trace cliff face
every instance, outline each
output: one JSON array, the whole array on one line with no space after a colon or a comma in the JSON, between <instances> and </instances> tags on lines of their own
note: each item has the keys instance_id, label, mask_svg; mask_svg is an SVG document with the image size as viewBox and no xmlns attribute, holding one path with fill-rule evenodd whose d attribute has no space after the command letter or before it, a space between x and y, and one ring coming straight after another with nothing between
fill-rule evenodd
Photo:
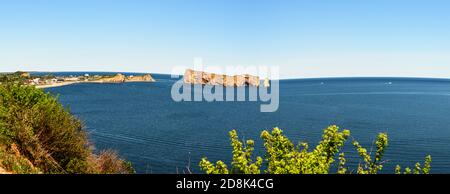
<instances>
[{"instance_id":1,"label":"cliff face","mask_svg":"<svg viewBox=\"0 0 450 194\"><path fill-rule=\"evenodd\" d=\"M17 72L19 73L21 77L28 78L30 77L30 73L26 72Z\"/></svg>"},{"instance_id":2,"label":"cliff face","mask_svg":"<svg viewBox=\"0 0 450 194\"><path fill-rule=\"evenodd\" d=\"M106 83L121 83L125 82L126 77L125 76L121 74L118 74L114 76L109 78L103 78L102 77L101 82Z\"/></svg>"},{"instance_id":3,"label":"cliff face","mask_svg":"<svg viewBox=\"0 0 450 194\"><path fill-rule=\"evenodd\" d=\"M259 86L260 82L260 80L258 76L254 76L246 74L244 75L236 75L232 76L219 74L209 73L200 71L196 71L189 69L188 68L185 72L184 77L184 83L193 84L199 84L222 85L226 87L230 87L251 86Z\"/></svg>"},{"instance_id":4,"label":"cliff face","mask_svg":"<svg viewBox=\"0 0 450 194\"><path fill-rule=\"evenodd\" d=\"M155 81L151 75L149 74L145 74L147 75L137 76L130 76L126 77L125 82L155 82Z\"/></svg>"},{"instance_id":5,"label":"cliff face","mask_svg":"<svg viewBox=\"0 0 450 194\"><path fill-rule=\"evenodd\" d=\"M140 76L125 76L121 74L118 74L114 76L109 78L104 78L100 80L101 82L106 83L115 83L132 82L156 82L150 74L148 74Z\"/></svg>"}]
</instances>

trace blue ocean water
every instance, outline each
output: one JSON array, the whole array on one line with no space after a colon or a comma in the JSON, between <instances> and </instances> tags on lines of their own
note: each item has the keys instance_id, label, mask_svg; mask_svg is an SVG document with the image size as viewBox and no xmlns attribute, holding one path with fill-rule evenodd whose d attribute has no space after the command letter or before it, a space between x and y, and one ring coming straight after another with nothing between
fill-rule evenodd
<instances>
[{"instance_id":1,"label":"blue ocean water","mask_svg":"<svg viewBox=\"0 0 450 194\"><path fill-rule=\"evenodd\" d=\"M373 142L379 132L387 132L389 136L389 145L385 155L384 173L392 173L396 164L413 167L416 162L422 162L428 153L433 157L431 173L450 173L450 80L440 79L394 78L344 78L280 80L280 105L278 111L271 113L260 113L261 102L176 102L172 100L170 91L173 83L178 79L172 79L167 75L153 75L158 82L152 83L93 84L79 84L44 89L59 96L60 102L85 123L86 128L97 150L106 149L117 149L119 154L132 162L138 173L182 173L187 165L195 173L201 173L197 165L201 157L206 156L212 161L223 160L229 164L231 157L231 148L229 144L228 133L231 129L237 129L241 138L256 140L255 155L264 156L264 150L260 136L261 130L280 127L293 142L309 142L312 148L320 139L323 129L332 124L351 130L351 136L368 148L373 147ZM350 169L355 169L357 165L361 161L352 145L350 139L344 147Z\"/></svg>"}]
</instances>

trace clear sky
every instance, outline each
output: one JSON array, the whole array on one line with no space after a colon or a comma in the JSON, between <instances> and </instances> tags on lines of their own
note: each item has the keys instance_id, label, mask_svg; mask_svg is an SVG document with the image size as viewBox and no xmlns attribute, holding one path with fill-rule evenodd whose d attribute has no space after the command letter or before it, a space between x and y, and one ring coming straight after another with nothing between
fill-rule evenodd
<instances>
[{"instance_id":1,"label":"clear sky","mask_svg":"<svg viewBox=\"0 0 450 194\"><path fill-rule=\"evenodd\" d=\"M94 0L0 0L0 71L34 70L43 71L119 71L169 73L175 65L192 65L194 57L202 57L206 65L279 65L282 78L302 77L377 76L450 77L450 0L367 0L300 0L296 1L280 0Z\"/></svg>"}]
</instances>

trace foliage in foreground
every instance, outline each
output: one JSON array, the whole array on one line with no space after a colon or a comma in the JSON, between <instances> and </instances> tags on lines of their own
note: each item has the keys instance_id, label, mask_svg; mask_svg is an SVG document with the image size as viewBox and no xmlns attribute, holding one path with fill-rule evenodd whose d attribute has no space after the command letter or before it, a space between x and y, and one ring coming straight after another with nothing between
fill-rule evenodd
<instances>
[{"instance_id":1,"label":"foliage in foreground","mask_svg":"<svg viewBox=\"0 0 450 194\"><path fill-rule=\"evenodd\" d=\"M310 150L308 143L301 143L296 146L285 136L279 128L275 128L270 132L265 130L261 134L261 138L263 139L266 152L264 160L268 167L263 172L269 174L327 174L335 162L335 158L338 157L338 162L336 172L340 174L350 173L346 166L345 153L340 150L350 135L350 130L344 130L340 131L337 126L330 126L323 132L322 139L314 149ZM233 153L231 168L230 170L223 161L218 161L214 164L205 157L199 163L200 168L208 174L258 174L262 173L261 168L263 161L262 157L257 157L253 162L252 155L254 148L254 140L248 140L244 143L239 140L236 129L229 132ZM376 174L382 170L384 161L382 160L385 150L388 145L388 136L384 133L380 133L375 142L376 150L373 156L354 139L352 143L355 148L362 159L357 169L356 173L361 174ZM431 167L431 156L427 155L425 159L424 165L417 163L414 169L407 168L402 172L401 167L397 165L395 172L397 174L408 174L412 173L417 174L428 174Z\"/></svg>"},{"instance_id":2,"label":"foliage in foreground","mask_svg":"<svg viewBox=\"0 0 450 194\"><path fill-rule=\"evenodd\" d=\"M93 154L93 149L88 140L81 122L72 115L60 104L56 98L47 93L34 87L11 83L3 83L0 87L0 168L13 173L132 173L134 171L130 164L117 156L116 152L110 151L101 152L99 155Z\"/></svg>"}]
</instances>

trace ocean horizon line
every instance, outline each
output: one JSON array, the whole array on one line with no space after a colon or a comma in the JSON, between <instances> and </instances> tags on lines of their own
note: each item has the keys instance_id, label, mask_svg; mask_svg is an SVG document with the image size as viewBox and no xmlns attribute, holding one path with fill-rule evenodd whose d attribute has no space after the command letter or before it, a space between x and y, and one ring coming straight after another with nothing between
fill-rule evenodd
<instances>
[{"instance_id":1,"label":"ocean horizon line","mask_svg":"<svg viewBox=\"0 0 450 194\"><path fill-rule=\"evenodd\" d=\"M431 80L435 80L450 81L450 77L437 77L417 76L325 76L321 77L293 77L274 79L270 79L273 80L287 81L302 80L314 80L341 79L414 79ZM147 74L156 75L171 76L176 74L156 72L123 71L28 71L18 70L17 72L40 73L101 73L103 74L108 73L115 74L119 73L126 74ZM15 73L13 72L8 72L0 72L0 74ZM178 74L177 76L182 77L184 75Z\"/></svg>"}]
</instances>

